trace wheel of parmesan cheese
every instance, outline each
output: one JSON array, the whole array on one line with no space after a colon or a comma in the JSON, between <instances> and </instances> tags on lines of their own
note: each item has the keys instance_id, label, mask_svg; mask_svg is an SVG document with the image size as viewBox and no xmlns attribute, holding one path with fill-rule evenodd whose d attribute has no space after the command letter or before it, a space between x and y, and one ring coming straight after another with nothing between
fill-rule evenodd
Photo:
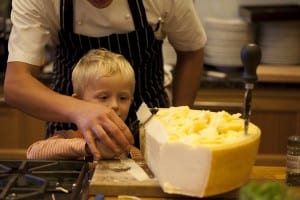
<instances>
[{"instance_id":1,"label":"wheel of parmesan cheese","mask_svg":"<svg viewBox=\"0 0 300 200\"><path fill-rule=\"evenodd\" d=\"M158 180L164 192L174 194L179 194L198 197L206 197L230 191L239 187L247 182L253 165L255 161L260 139L260 129L253 124L249 124L249 129L246 135L244 131L244 121L239 113L232 115L224 111L216 112L201 110L192 110L185 106L181 107L162 108L145 124L144 147L144 153L146 161Z\"/></svg>"}]
</instances>

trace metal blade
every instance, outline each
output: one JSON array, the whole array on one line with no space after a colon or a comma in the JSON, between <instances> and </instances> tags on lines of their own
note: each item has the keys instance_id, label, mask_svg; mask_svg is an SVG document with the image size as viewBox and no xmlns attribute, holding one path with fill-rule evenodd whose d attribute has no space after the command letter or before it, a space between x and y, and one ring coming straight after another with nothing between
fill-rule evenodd
<instances>
[{"instance_id":1,"label":"metal blade","mask_svg":"<svg viewBox=\"0 0 300 200\"><path fill-rule=\"evenodd\" d=\"M246 90L244 100L244 131L247 136L248 132L248 128L250 120L251 112L251 108L252 94L253 84L246 84Z\"/></svg>"}]
</instances>

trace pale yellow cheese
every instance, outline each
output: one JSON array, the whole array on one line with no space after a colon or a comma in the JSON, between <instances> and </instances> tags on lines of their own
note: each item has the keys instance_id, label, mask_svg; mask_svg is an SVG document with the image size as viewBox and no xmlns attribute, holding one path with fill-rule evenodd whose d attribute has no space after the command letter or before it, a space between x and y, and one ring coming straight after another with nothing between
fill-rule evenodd
<instances>
[{"instance_id":1,"label":"pale yellow cheese","mask_svg":"<svg viewBox=\"0 0 300 200\"><path fill-rule=\"evenodd\" d=\"M163 190L168 193L182 194L192 196L203 197L218 194L232 190L242 185L247 181L256 157L260 136L260 129L253 124L250 124L248 134L244 134L244 121L239 113L232 115L224 111L216 112L201 110L192 110L187 107L170 107L172 108L159 109L159 111L145 126L145 153L146 161L149 166L158 179Z\"/></svg>"}]
</instances>

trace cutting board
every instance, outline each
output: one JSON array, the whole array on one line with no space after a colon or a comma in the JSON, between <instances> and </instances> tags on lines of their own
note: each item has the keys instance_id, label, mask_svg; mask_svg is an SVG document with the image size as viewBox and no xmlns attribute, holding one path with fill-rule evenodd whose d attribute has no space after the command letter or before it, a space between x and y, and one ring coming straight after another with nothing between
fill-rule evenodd
<instances>
[{"instance_id":1,"label":"cutting board","mask_svg":"<svg viewBox=\"0 0 300 200\"><path fill-rule=\"evenodd\" d=\"M89 194L94 195L98 194L102 194L107 196L130 195L145 197L149 196L154 197L175 197L179 195L168 194L163 192L156 178L152 176L151 172L147 173L144 169L145 164L134 161L131 159L123 159L119 160L104 160L99 162L95 168L94 173L91 179L89 187Z\"/></svg>"}]
</instances>

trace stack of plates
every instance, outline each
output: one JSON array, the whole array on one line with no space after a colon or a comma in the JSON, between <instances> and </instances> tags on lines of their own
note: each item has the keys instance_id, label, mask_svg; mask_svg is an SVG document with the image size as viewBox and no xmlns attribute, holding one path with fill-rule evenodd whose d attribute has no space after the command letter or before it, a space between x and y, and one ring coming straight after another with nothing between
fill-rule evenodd
<instances>
[{"instance_id":1,"label":"stack of plates","mask_svg":"<svg viewBox=\"0 0 300 200\"><path fill-rule=\"evenodd\" d=\"M254 31L252 26L243 21L239 19L232 19L228 20L211 18L207 18L205 22L205 27L207 35L207 43L205 47L204 56L204 60L205 64L211 65L219 67L242 67L242 64L240 56L240 52L243 46L254 41Z\"/></svg>"},{"instance_id":2,"label":"stack of plates","mask_svg":"<svg viewBox=\"0 0 300 200\"><path fill-rule=\"evenodd\" d=\"M262 50L262 63L271 64L285 64L289 65L300 64L300 21L283 21L279 22L265 22L260 24L260 34L259 44Z\"/></svg>"}]
</instances>

